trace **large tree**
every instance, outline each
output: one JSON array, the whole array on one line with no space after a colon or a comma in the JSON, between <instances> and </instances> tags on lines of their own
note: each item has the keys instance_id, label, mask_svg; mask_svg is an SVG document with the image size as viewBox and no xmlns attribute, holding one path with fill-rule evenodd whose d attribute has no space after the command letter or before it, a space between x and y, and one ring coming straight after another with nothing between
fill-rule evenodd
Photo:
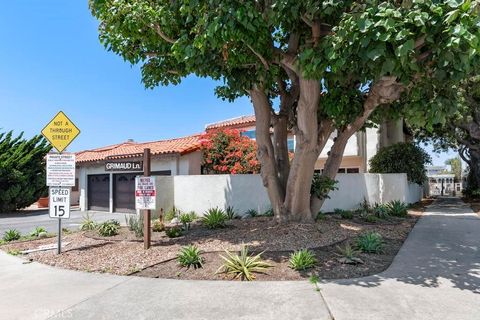
<instances>
[{"instance_id":1,"label":"large tree","mask_svg":"<svg viewBox=\"0 0 480 320\"><path fill-rule=\"evenodd\" d=\"M468 186L467 193L480 188L480 76L473 76L465 79L455 86L445 87L439 87L432 90L430 101L423 100L421 103L440 105L451 112L442 120L442 124L436 124L429 128L419 125L411 124L415 131L417 138L424 141L432 142L435 150L440 151L451 149L457 150L460 156L469 166Z\"/></svg>"},{"instance_id":2,"label":"large tree","mask_svg":"<svg viewBox=\"0 0 480 320\"><path fill-rule=\"evenodd\" d=\"M141 64L143 81L150 89L158 85L178 84L189 73L222 81L215 91L219 97L231 100L247 95L251 98L256 116L256 136L263 183L267 188L275 215L281 221L312 221L312 212L316 212L322 202L310 194L315 164L330 135L336 130L337 134L323 171L324 179L333 179L338 171L348 139L365 125L373 112L381 106L394 102L403 94L420 95L422 85L440 82L454 82L462 78L478 64L478 1L463 1L405 0L401 1L265 0L248 1L228 0L89 0L93 15L100 21L100 39L108 49L120 55L132 64ZM296 147L293 160L289 161L287 135L290 129L296 136ZM433 110L422 114L430 123L435 121Z\"/></svg>"}]
</instances>

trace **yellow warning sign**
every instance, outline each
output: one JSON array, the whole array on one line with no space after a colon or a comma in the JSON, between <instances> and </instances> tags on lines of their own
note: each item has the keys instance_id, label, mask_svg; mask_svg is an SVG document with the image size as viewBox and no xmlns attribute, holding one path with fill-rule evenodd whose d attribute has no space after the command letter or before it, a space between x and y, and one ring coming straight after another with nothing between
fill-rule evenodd
<instances>
[{"instance_id":1,"label":"yellow warning sign","mask_svg":"<svg viewBox=\"0 0 480 320\"><path fill-rule=\"evenodd\" d=\"M43 128L41 132L44 137L49 141L52 146L60 152L66 149L69 144L77 137L80 131L70 119L61 111Z\"/></svg>"}]
</instances>

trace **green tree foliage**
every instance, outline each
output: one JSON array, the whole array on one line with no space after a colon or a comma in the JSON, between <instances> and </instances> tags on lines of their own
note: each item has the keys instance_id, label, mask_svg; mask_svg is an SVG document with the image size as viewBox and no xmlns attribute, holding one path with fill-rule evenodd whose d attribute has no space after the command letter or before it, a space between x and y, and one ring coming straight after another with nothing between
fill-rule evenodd
<instances>
[{"instance_id":1,"label":"green tree foliage","mask_svg":"<svg viewBox=\"0 0 480 320\"><path fill-rule=\"evenodd\" d=\"M419 184L423 184L427 180L425 165L431 163L431 157L420 147L411 143L399 143L388 147L382 148L379 151L370 161L370 173L406 173L409 181Z\"/></svg>"},{"instance_id":2,"label":"green tree foliage","mask_svg":"<svg viewBox=\"0 0 480 320\"><path fill-rule=\"evenodd\" d=\"M431 91L431 99L423 102L428 106L433 104L440 105L451 110L448 121L443 124L437 124L431 127L426 127L410 122L409 123L413 130L417 139L424 142L433 142L434 150L438 152L454 149L458 151L460 156L468 165L469 172L467 180L467 187L464 192L467 196L471 196L476 190L480 190L480 76L476 75L462 80L458 85L450 86L440 86Z\"/></svg>"},{"instance_id":3,"label":"green tree foliage","mask_svg":"<svg viewBox=\"0 0 480 320\"><path fill-rule=\"evenodd\" d=\"M455 174L455 180L456 182L460 182L462 177L462 163L460 158L458 157L454 157L456 158L452 158L445 161L445 164L450 166L451 168L450 172L454 174Z\"/></svg>"},{"instance_id":4,"label":"green tree foliage","mask_svg":"<svg viewBox=\"0 0 480 320\"><path fill-rule=\"evenodd\" d=\"M452 86L478 68L479 46L478 1L464 0L414 0L392 1L370 0L359 1L341 0L285 0L271 1L203 0L181 1L159 0L89 0L92 13L100 22L100 40L108 50L120 55L128 62L141 65L142 79L146 87L152 88L161 85L177 84L190 74L220 80L215 92L220 98L232 101L241 96L250 96L255 111L257 152L264 184L267 188L275 215L281 221L313 221L312 212L316 212L310 193L315 164L330 135L337 129L337 137L331 149L322 174L333 180L338 171L348 139L368 124L371 115L380 108L390 114L393 109L383 108L402 97L422 97L440 84ZM451 111L438 104L428 109L420 102L409 104L408 115L412 122L432 126L436 123L445 123L445 118ZM288 161L287 133L290 129L296 134L296 148L292 162Z\"/></svg>"},{"instance_id":5,"label":"green tree foliage","mask_svg":"<svg viewBox=\"0 0 480 320\"><path fill-rule=\"evenodd\" d=\"M45 165L44 158L51 148L45 139L40 136L36 136L29 140L23 138L23 133L14 139L12 131L7 133L0 133L0 212L6 212L15 210L26 207L37 201L40 196L46 192L45 179Z\"/></svg>"}]
</instances>

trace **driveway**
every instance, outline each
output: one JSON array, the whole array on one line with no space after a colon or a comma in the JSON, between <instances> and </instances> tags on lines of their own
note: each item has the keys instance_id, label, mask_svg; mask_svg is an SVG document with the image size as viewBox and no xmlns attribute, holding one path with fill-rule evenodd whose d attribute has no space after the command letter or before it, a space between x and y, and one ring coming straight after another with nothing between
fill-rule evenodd
<instances>
[{"instance_id":1,"label":"driveway","mask_svg":"<svg viewBox=\"0 0 480 320\"><path fill-rule=\"evenodd\" d=\"M389 269L379 275L356 279L324 282L320 284L321 292L315 291L313 285L305 281L265 282L201 281L154 279L85 273L60 269L35 263L29 263L0 251L0 319L174 319L327 319L343 320L366 319L390 320L405 319L453 319L458 320L479 319L480 291L480 219L466 206L457 199L439 199L414 228Z\"/></svg>"},{"instance_id":2,"label":"driveway","mask_svg":"<svg viewBox=\"0 0 480 320\"><path fill-rule=\"evenodd\" d=\"M40 226L46 228L48 232L52 232L56 233L58 229L58 223L57 219L50 218L49 215L48 210L34 210L30 211L21 211L13 213L0 214L0 238L7 229L16 229L23 234L29 234L35 227ZM70 219L62 219L62 227L70 229L78 229L83 220L83 216L87 213L76 209L72 209L70 215ZM120 223L125 224L125 214L101 212L91 212L90 214L93 219L98 222L102 222L111 219L116 219L120 221Z\"/></svg>"}]
</instances>

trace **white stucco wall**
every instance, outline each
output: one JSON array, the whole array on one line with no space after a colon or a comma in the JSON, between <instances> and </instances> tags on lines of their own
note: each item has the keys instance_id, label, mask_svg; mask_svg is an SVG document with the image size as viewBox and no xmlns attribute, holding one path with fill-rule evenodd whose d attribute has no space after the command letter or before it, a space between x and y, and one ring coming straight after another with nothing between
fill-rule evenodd
<instances>
[{"instance_id":1,"label":"white stucco wall","mask_svg":"<svg viewBox=\"0 0 480 320\"><path fill-rule=\"evenodd\" d=\"M266 190L263 186L260 175L194 175L192 176L174 176L174 199L175 207L183 211L194 211L201 216L208 208L218 207L224 209L228 206L233 206L238 214L242 214L251 209L263 212L270 208L270 204Z\"/></svg>"},{"instance_id":2,"label":"white stucco wall","mask_svg":"<svg viewBox=\"0 0 480 320\"><path fill-rule=\"evenodd\" d=\"M270 207L267 191L263 186L260 175L202 175L200 176L174 176L174 203L177 208L183 211L194 211L201 216L208 208L216 207L225 208L232 205L240 215L249 209L255 209L262 213ZM331 199L327 199L322 208L323 212L329 212L337 208L348 210L358 208L365 198L370 204L388 202L392 200L400 200L407 203L412 203L420 201L422 197L422 188L416 184L408 184L406 174L340 174L335 178L339 181L338 189L330 194Z\"/></svg>"},{"instance_id":3,"label":"white stucco wall","mask_svg":"<svg viewBox=\"0 0 480 320\"><path fill-rule=\"evenodd\" d=\"M358 208L360 203L366 200L371 204L380 203L386 203L396 199L408 203L414 203L420 201L422 197L422 190L421 186L414 184L408 183L406 174L338 174L336 179L339 183L337 185L338 189L330 193L331 198L326 200L321 210L325 212L330 212L337 208L347 210Z\"/></svg>"},{"instance_id":4,"label":"white stucco wall","mask_svg":"<svg viewBox=\"0 0 480 320\"><path fill-rule=\"evenodd\" d=\"M369 163L370 159L377 153L379 149L380 143L379 139L380 139L379 129L377 128L368 128L365 130L366 138L366 162L367 170L368 172L370 168Z\"/></svg>"}]
</instances>

